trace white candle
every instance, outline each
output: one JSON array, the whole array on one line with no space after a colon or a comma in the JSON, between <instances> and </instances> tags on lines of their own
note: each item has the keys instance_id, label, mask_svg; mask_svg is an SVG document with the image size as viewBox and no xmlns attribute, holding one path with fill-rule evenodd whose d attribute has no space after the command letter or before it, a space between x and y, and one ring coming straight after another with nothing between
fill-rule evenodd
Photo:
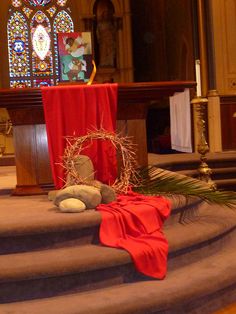
<instances>
[{"instance_id":1,"label":"white candle","mask_svg":"<svg viewBox=\"0 0 236 314\"><path fill-rule=\"evenodd\" d=\"M199 97L201 97L201 77L200 64L200 60L196 59L198 60L195 60L195 68L196 80L197 84L196 89L196 95Z\"/></svg>"}]
</instances>

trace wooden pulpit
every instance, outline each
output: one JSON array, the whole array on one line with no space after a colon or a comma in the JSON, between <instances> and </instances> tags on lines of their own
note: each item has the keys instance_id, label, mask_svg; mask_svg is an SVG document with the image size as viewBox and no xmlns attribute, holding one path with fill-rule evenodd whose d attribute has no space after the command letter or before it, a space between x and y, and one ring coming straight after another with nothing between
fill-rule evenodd
<instances>
[{"instance_id":1,"label":"wooden pulpit","mask_svg":"<svg viewBox=\"0 0 236 314\"><path fill-rule=\"evenodd\" d=\"M42 100L41 88L27 88L23 89L0 89L0 107L7 109L9 113L13 126L13 138L14 142L17 183L12 195L32 195L46 193L49 189L53 189L53 185L49 159L47 138ZM197 83L193 81L171 81L169 82L126 83L122 84L118 84L118 99L117 130L125 135L132 136L138 148L137 157L138 163L141 167L147 165L147 155L146 118L149 106L152 101L157 101L170 96L176 92L180 92L187 88L194 89Z\"/></svg>"}]
</instances>

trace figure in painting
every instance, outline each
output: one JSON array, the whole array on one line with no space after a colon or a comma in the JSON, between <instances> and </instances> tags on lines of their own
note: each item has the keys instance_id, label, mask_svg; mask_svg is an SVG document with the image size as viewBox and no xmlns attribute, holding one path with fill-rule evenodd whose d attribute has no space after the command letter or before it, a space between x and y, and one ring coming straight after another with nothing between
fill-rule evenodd
<instances>
[{"instance_id":1,"label":"figure in painting","mask_svg":"<svg viewBox=\"0 0 236 314\"><path fill-rule=\"evenodd\" d=\"M67 33L58 33L58 49L60 64L60 81L73 81L88 82L93 68L92 65L92 55L91 36L91 32L71 32Z\"/></svg>"},{"instance_id":2,"label":"figure in painting","mask_svg":"<svg viewBox=\"0 0 236 314\"><path fill-rule=\"evenodd\" d=\"M86 66L86 62L83 57L85 52L86 43L83 43L81 36L76 37L78 38L68 37L67 39L66 37L64 42L65 46L65 50L66 50L68 54L72 56L72 60L71 61L68 65L69 71L67 72L63 71L64 73L68 75L69 80L72 81L78 79L84 79L84 71L85 73L87 69Z\"/></svg>"}]
</instances>

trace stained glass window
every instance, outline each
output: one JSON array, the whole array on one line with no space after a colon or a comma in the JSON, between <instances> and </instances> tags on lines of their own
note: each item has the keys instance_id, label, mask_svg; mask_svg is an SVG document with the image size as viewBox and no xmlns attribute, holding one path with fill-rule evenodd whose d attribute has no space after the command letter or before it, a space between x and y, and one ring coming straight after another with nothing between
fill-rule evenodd
<instances>
[{"instance_id":1,"label":"stained glass window","mask_svg":"<svg viewBox=\"0 0 236 314\"><path fill-rule=\"evenodd\" d=\"M23 7L22 11L23 11L27 18L29 18L33 11L34 10L32 10L27 7Z\"/></svg>"},{"instance_id":2,"label":"stained glass window","mask_svg":"<svg viewBox=\"0 0 236 314\"><path fill-rule=\"evenodd\" d=\"M9 57L9 64L10 76L11 78L18 77L25 77L30 76L30 64L29 51L28 42L29 34L26 19L22 14L18 12L14 12L10 18L8 22L8 35Z\"/></svg>"},{"instance_id":3,"label":"stained glass window","mask_svg":"<svg viewBox=\"0 0 236 314\"><path fill-rule=\"evenodd\" d=\"M49 18L41 11L37 11L33 17L30 24L31 32L31 38L33 49L32 58L32 62L33 68L32 66L33 75L38 77L53 76L53 62L51 46L51 30Z\"/></svg>"},{"instance_id":4,"label":"stained glass window","mask_svg":"<svg viewBox=\"0 0 236 314\"><path fill-rule=\"evenodd\" d=\"M60 11L55 18L53 27L55 36L54 35L54 39L55 53L56 56L55 61L55 67L56 75L59 76L59 70L58 55L58 51L57 47L58 47L56 34L59 33L73 32L74 31L74 27L73 22L70 16L67 12L63 10L64 11Z\"/></svg>"},{"instance_id":5,"label":"stained glass window","mask_svg":"<svg viewBox=\"0 0 236 314\"><path fill-rule=\"evenodd\" d=\"M74 32L74 25L69 13L69 9L65 7L67 0L12 0L12 4L9 10L9 17L7 30L8 34L9 67L10 83L10 87L34 87L52 85L56 84L59 78L58 63L57 40L57 32Z\"/></svg>"}]
</instances>

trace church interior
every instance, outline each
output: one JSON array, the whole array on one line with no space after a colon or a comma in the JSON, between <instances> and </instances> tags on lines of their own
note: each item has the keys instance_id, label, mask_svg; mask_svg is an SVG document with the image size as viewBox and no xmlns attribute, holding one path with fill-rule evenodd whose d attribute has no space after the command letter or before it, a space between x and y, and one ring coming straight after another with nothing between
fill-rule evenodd
<instances>
[{"instance_id":1,"label":"church interior","mask_svg":"<svg viewBox=\"0 0 236 314\"><path fill-rule=\"evenodd\" d=\"M236 314L236 309L236 124L236 60L235 56L236 0L5 0L0 3L0 211L0 313L27 314ZM204 197L183 190L175 195L167 188L164 196L144 192L138 185L154 188L152 177L158 173L157 180L173 175L178 181L196 183L196 190L207 192ZM139 181L140 169L150 169L144 181ZM210 199L211 192L218 196L218 202Z\"/></svg>"}]
</instances>

